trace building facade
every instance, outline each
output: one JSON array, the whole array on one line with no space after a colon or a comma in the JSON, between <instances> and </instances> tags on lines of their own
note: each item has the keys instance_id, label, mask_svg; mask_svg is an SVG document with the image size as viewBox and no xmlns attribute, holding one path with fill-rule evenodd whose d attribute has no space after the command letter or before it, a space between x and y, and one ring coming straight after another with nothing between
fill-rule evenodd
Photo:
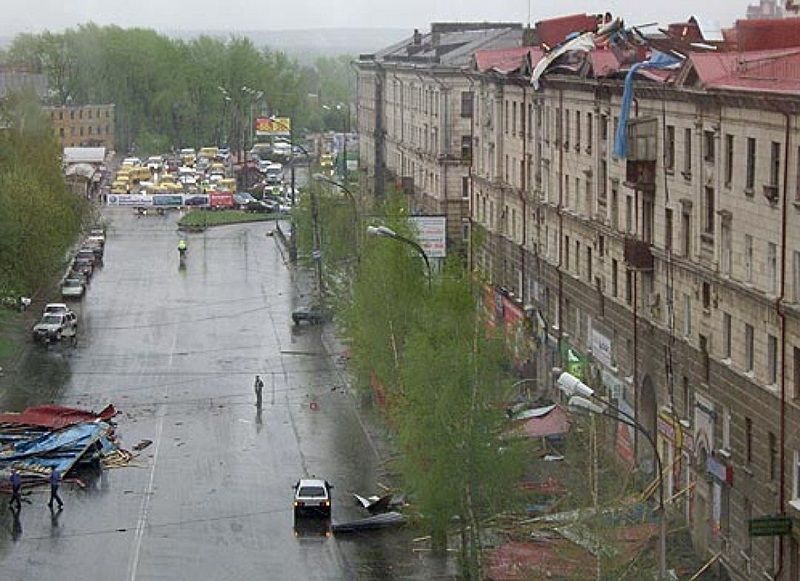
<instances>
[{"instance_id":1,"label":"building facade","mask_svg":"<svg viewBox=\"0 0 800 581\"><path fill-rule=\"evenodd\" d=\"M114 149L115 137L115 107L112 103L101 105L70 105L45 107L44 111L50 118L55 135L62 147L105 147L110 150Z\"/></svg>"},{"instance_id":2,"label":"building facade","mask_svg":"<svg viewBox=\"0 0 800 581\"><path fill-rule=\"evenodd\" d=\"M447 245L463 244L469 220L469 177L472 155L472 82L464 72L476 50L521 43L522 25L501 23L434 23L426 35L416 30L411 38L375 54L361 56L358 62L358 82L357 113L360 142L359 161L366 178L365 187L380 194L388 182L409 194L412 213L447 216Z\"/></svg>"},{"instance_id":3,"label":"building facade","mask_svg":"<svg viewBox=\"0 0 800 581\"><path fill-rule=\"evenodd\" d=\"M755 53L690 54L675 75L636 80L634 107L627 130L628 158L613 154L624 86L618 75L606 74L610 55L591 55L572 73L552 72L539 92L530 87L531 69L542 55L533 50L518 50L518 67L504 75L491 62L507 63L509 50L475 55L475 121L472 211L473 226L485 232L486 245L475 253L475 261L491 282L535 313L543 338L558 345L540 359L539 372L545 377L548 361L566 365L565 352L587 362L584 380L613 397L622 409L630 411L656 440L666 469L666 494L689 521L697 551L706 557L722 552L722 565L732 578L749 579L784 572L785 578L800 579L800 558L797 537L750 537L747 524L751 518L781 513L800 518L800 280L800 98L791 95L800 77L774 83L775 68L791 72L795 55ZM632 452L620 433L617 450L631 462L650 470L652 453L644 440L630 433Z\"/></svg>"},{"instance_id":4,"label":"building facade","mask_svg":"<svg viewBox=\"0 0 800 581\"><path fill-rule=\"evenodd\" d=\"M666 498L687 519L698 554L710 557L721 552L720 567L732 578L800 578L800 535L753 537L747 532L750 519L781 513L800 523L800 199L800 49L748 51L746 47L720 44L717 52L699 52L675 40L685 57L677 71L643 71L635 77L630 117L620 121L625 77L631 63L608 48L566 55L542 76L539 91L530 85L536 66L545 56L545 26L528 43L510 39L474 51L469 64L440 72L436 67L375 58L361 60L359 72L359 124L362 166L374 187L382 179L400 178L420 210L437 213L453 187L467 199L470 228L483 232L484 245L470 254L495 291L527 314L538 338L530 372L544 382L553 366L565 367L573 360L585 362L583 379L637 418L654 439L665 466ZM653 472L652 452L642 436L621 427L614 442L623 460ZM627 153L615 153L615 137L621 122ZM413 40L386 53L409 49Z\"/></svg>"}]
</instances>

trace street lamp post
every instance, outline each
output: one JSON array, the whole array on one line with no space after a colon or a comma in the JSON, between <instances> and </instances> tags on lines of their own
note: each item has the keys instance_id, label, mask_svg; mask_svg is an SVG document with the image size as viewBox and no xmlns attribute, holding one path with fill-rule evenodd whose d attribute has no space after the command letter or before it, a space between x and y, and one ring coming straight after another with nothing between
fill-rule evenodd
<instances>
[{"instance_id":1,"label":"street lamp post","mask_svg":"<svg viewBox=\"0 0 800 581\"><path fill-rule=\"evenodd\" d=\"M346 196L352 205L353 211L353 218L355 233L356 250L358 250L358 239L359 217L358 204L354 194L351 190L344 185L321 174L317 173L312 176L315 180L327 183L340 189Z\"/></svg>"},{"instance_id":2,"label":"street lamp post","mask_svg":"<svg viewBox=\"0 0 800 581\"><path fill-rule=\"evenodd\" d=\"M664 485L662 460L656 443L651 434L631 415L623 411L618 407L604 400L596 395L594 390L569 373L563 371L558 378L557 385L564 394L569 397L568 406L572 409L587 411L593 414L604 415L633 428L644 436L653 449L655 457L659 490L659 543L658 554L659 580L663 581L667 580L666 563L666 518L664 500ZM618 415L611 415L607 413L609 409Z\"/></svg>"},{"instance_id":3,"label":"street lamp post","mask_svg":"<svg viewBox=\"0 0 800 581\"><path fill-rule=\"evenodd\" d=\"M385 226L367 226L367 234L373 236L391 238L410 246L422 257L425 263L427 271L428 285L430 290L432 282L431 284L432 275L430 263L428 256L419 244L412 240L396 233L395 231Z\"/></svg>"}]
</instances>

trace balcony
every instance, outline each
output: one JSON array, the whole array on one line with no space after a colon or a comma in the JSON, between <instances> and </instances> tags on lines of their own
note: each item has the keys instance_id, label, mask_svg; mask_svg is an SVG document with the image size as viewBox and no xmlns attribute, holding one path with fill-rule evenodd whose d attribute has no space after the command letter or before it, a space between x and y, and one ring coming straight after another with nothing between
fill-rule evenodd
<instances>
[{"instance_id":1,"label":"balcony","mask_svg":"<svg viewBox=\"0 0 800 581\"><path fill-rule=\"evenodd\" d=\"M649 244L641 240L631 237L626 237L624 241L624 258L629 267L636 270L642 270L649 271L654 269L654 258Z\"/></svg>"},{"instance_id":2,"label":"balcony","mask_svg":"<svg viewBox=\"0 0 800 581\"><path fill-rule=\"evenodd\" d=\"M625 186L636 190L645 191L654 191L656 184L656 161L644 160L634 160L628 159L626 162L626 173Z\"/></svg>"}]
</instances>

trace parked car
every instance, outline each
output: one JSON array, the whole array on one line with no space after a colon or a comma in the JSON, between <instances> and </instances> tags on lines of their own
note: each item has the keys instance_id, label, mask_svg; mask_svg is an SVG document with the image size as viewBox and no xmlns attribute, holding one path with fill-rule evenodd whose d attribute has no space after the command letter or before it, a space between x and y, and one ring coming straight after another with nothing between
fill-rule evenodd
<instances>
[{"instance_id":1,"label":"parked car","mask_svg":"<svg viewBox=\"0 0 800 581\"><path fill-rule=\"evenodd\" d=\"M252 201L248 202L245 208L246 212L257 213L271 213L277 210L273 202L257 200L253 199Z\"/></svg>"},{"instance_id":2,"label":"parked car","mask_svg":"<svg viewBox=\"0 0 800 581\"><path fill-rule=\"evenodd\" d=\"M64 313L71 312L71 309L64 303L49 303L45 305L42 315L51 314L60 314Z\"/></svg>"},{"instance_id":3,"label":"parked car","mask_svg":"<svg viewBox=\"0 0 800 581\"><path fill-rule=\"evenodd\" d=\"M89 279L93 273L94 269L94 261L89 259L86 257L77 257L77 255L72 264L72 269L77 272L81 273Z\"/></svg>"},{"instance_id":4,"label":"parked car","mask_svg":"<svg viewBox=\"0 0 800 581\"><path fill-rule=\"evenodd\" d=\"M238 192L234 194L234 201L238 209L246 210L248 205L252 202L258 202L250 193L246 192Z\"/></svg>"},{"instance_id":5,"label":"parked car","mask_svg":"<svg viewBox=\"0 0 800 581\"><path fill-rule=\"evenodd\" d=\"M83 245L78 249L77 257L85 257L93 259L95 268L101 266L102 267L104 251L102 246L96 245Z\"/></svg>"},{"instance_id":6,"label":"parked car","mask_svg":"<svg viewBox=\"0 0 800 581\"><path fill-rule=\"evenodd\" d=\"M85 289L85 283L80 278L71 276L63 280L61 288L61 294L63 298L67 299L84 297Z\"/></svg>"},{"instance_id":7,"label":"parked car","mask_svg":"<svg viewBox=\"0 0 800 581\"><path fill-rule=\"evenodd\" d=\"M318 325L323 324L330 319L330 312L325 308L320 305L310 305L296 308L292 313L292 319L295 325L299 325L300 323L305 321L311 325Z\"/></svg>"},{"instance_id":8,"label":"parked car","mask_svg":"<svg viewBox=\"0 0 800 581\"><path fill-rule=\"evenodd\" d=\"M158 172L162 170L163 164L163 158L160 156L150 156L146 161L146 167L152 171L150 172Z\"/></svg>"},{"instance_id":9,"label":"parked car","mask_svg":"<svg viewBox=\"0 0 800 581\"><path fill-rule=\"evenodd\" d=\"M308 479L300 479L293 487L294 492L293 507L295 517L304 516L315 516L328 518L331 514L331 489L334 487L325 480L313 478Z\"/></svg>"},{"instance_id":10,"label":"parked car","mask_svg":"<svg viewBox=\"0 0 800 581\"><path fill-rule=\"evenodd\" d=\"M59 341L64 337L74 337L77 332L77 317L74 312L70 311L65 313L50 313L43 315L42 319L33 326L32 333L34 341L41 341L46 342Z\"/></svg>"}]
</instances>

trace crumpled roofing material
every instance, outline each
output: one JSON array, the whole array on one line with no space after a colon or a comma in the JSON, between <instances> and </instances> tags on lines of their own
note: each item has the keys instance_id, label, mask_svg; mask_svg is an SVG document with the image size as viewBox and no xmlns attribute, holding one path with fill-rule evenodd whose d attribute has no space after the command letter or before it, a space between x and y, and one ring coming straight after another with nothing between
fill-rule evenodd
<instances>
[{"instance_id":1,"label":"crumpled roofing material","mask_svg":"<svg viewBox=\"0 0 800 581\"><path fill-rule=\"evenodd\" d=\"M85 422L102 421L106 422L118 414L113 405L109 404L99 412L89 411L56 405L45 405L30 407L19 413L15 412L0 413L0 425L5 424L35 426L54 429L62 428Z\"/></svg>"}]
</instances>

